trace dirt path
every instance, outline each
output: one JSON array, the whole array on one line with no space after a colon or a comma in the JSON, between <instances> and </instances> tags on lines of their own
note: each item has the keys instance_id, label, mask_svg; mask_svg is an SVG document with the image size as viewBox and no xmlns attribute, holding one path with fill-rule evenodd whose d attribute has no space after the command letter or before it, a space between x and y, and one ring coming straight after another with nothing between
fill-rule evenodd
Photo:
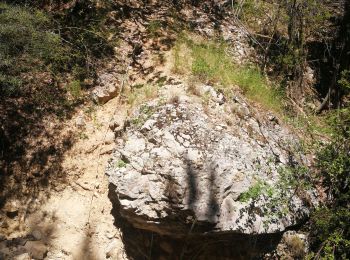
<instances>
[{"instance_id":1,"label":"dirt path","mask_svg":"<svg viewBox=\"0 0 350 260\"><path fill-rule=\"evenodd\" d=\"M121 109L116 98L101 106L95 106L96 111L85 113L81 112L72 119L79 125L78 129L80 137L71 150L66 153L63 163L63 168L69 175L68 179L74 180L61 190L53 193L41 208L27 218L26 224L36 238L47 244L48 251L46 259L125 259L119 230L113 225L114 219L110 213L112 206L108 198L108 182L104 172L109 156L114 146L114 133L108 128L113 115L125 119L126 109Z\"/></svg>"}]
</instances>

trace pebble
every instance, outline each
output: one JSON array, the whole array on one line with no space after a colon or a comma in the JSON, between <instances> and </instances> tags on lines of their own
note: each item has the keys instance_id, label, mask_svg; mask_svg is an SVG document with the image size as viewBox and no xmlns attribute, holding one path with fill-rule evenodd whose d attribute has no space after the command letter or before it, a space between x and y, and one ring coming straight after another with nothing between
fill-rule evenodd
<instances>
[{"instance_id":1,"label":"pebble","mask_svg":"<svg viewBox=\"0 0 350 260\"><path fill-rule=\"evenodd\" d=\"M82 127L86 125L86 123L83 116L80 116L76 118L75 123L77 127Z\"/></svg>"},{"instance_id":2,"label":"pebble","mask_svg":"<svg viewBox=\"0 0 350 260\"><path fill-rule=\"evenodd\" d=\"M41 232L39 230L35 230L32 232L32 236L37 240L41 240L42 236Z\"/></svg>"},{"instance_id":3,"label":"pebble","mask_svg":"<svg viewBox=\"0 0 350 260\"><path fill-rule=\"evenodd\" d=\"M117 240L115 239L113 239L108 245L106 248L106 257L108 258L112 257L113 253L114 249L115 250L117 246Z\"/></svg>"},{"instance_id":4,"label":"pebble","mask_svg":"<svg viewBox=\"0 0 350 260\"><path fill-rule=\"evenodd\" d=\"M104 141L105 144L110 144L114 143L115 137L114 133L110 131L106 134Z\"/></svg>"},{"instance_id":5,"label":"pebble","mask_svg":"<svg viewBox=\"0 0 350 260\"><path fill-rule=\"evenodd\" d=\"M47 253L48 252L47 247L43 242L39 241L28 241L25 245L26 250L29 252L30 252L31 256L36 259L44 259Z\"/></svg>"},{"instance_id":6,"label":"pebble","mask_svg":"<svg viewBox=\"0 0 350 260\"><path fill-rule=\"evenodd\" d=\"M25 253L21 254L16 256L15 255L13 259L16 260L31 260L31 258L29 254L30 253Z\"/></svg>"}]
</instances>

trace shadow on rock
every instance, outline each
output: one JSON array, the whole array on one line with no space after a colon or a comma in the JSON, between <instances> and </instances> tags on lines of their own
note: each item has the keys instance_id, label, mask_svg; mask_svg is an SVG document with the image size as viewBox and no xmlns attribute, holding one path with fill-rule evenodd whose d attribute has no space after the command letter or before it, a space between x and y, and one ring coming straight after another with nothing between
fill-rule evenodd
<instances>
[{"instance_id":1,"label":"shadow on rock","mask_svg":"<svg viewBox=\"0 0 350 260\"><path fill-rule=\"evenodd\" d=\"M175 259L245 259L257 259L265 253L273 251L282 238L283 233L256 235L249 235L219 232L203 233L191 233L191 224L189 227L187 236L179 237L164 236L144 229L136 228L126 218L121 215L121 208L114 192L115 186L110 183L109 192L109 197L113 204L112 214L115 220L115 226L121 230L126 253L130 259Z\"/></svg>"}]
</instances>

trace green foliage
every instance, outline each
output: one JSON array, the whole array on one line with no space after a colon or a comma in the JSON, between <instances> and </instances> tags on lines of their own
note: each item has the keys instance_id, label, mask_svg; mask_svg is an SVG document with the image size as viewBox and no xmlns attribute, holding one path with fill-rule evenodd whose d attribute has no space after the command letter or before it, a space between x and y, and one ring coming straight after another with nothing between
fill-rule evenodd
<instances>
[{"instance_id":1,"label":"green foliage","mask_svg":"<svg viewBox=\"0 0 350 260\"><path fill-rule=\"evenodd\" d=\"M323 186L327 189L328 200L326 204L315 212L312 217L312 226L314 241L313 245L320 256L324 259L349 259L350 255L350 198L350 115L350 109L338 110L337 115L333 117L333 121L334 133L332 141L319 149L317 156L317 165L322 177Z\"/></svg>"},{"instance_id":2,"label":"green foliage","mask_svg":"<svg viewBox=\"0 0 350 260\"><path fill-rule=\"evenodd\" d=\"M102 58L113 53L113 48L116 44L117 40L116 35L116 29L105 26L108 22L108 12L112 10L112 3L108 1L103 2L92 0L90 1L80 1L74 5L72 9L68 10L64 13L55 15L56 20L59 24L56 29L60 31L60 35L71 47L72 51L70 55L73 60L74 58L74 64L71 64L85 69L84 74L85 77L93 73L93 71L90 67L93 60L98 58Z\"/></svg>"},{"instance_id":3,"label":"green foliage","mask_svg":"<svg viewBox=\"0 0 350 260\"><path fill-rule=\"evenodd\" d=\"M76 99L80 97L81 97L82 92L81 87L81 82L76 80L71 82L67 85L67 89L74 99Z\"/></svg>"},{"instance_id":4,"label":"green foliage","mask_svg":"<svg viewBox=\"0 0 350 260\"><path fill-rule=\"evenodd\" d=\"M350 230L349 226L350 220L350 212L349 208L339 207L320 207L317 211L313 213L312 220L312 228L314 237L313 246L317 245L315 249L321 257L321 259L349 259L350 253ZM314 252L311 256L315 256Z\"/></svg>"},{"instance_id":5,"label":"green foliage","mask_svg":"<svg viewBox=\"0 0 350 260\"><path fill-rule=\"evenodd\" d=\"M298 189L299 191L303 191L310 190L312 187L312 183L311 181L309 169L306 167L301 165L297 165L281 167L278 170L280 178L278 185L280 190L284 191L289 190L294 190Z\"/></svg>"},{"instance_id":6,"label":"green foliage","mask_svg":"<svg viewBox=\"0 0 350 260\"><path fill-rule=\"evenodd\" d=\"M203 41L197 42L183 35L182 35L175 46L174 51L175 64L174 65L176 71L186 71L190 70L194 76L198 77L202 81L213 81L227 88L238 85L245 93L248 97L268 108L278 112L282 111L282 97L280 92L274 87L270 85L257 67L253 66L240 66L234 63L232 58L228 53L229 46L223 42ZM191 49L189 55L182 55L182 52L186 52L187 49Z\"/></svg>"},{"instance_id":7,"label":"green foliage","mask_svg":"<svg viewBox=\"0 0 350 260\"><path fill-rule=\"evenodd\" d=\"M0 3L0 90L3 96L16 96L32 92L33 88L39 90L37 82L48 82L59 81L62 73L70 73L75 80L83 82L84 78L95 76L94 61L112 52L112 43L114 38L110 36L111 42L107 40L108 31L104 29L103 25L106 21L106 13L107 7L92 9L93 2L85 1L76 4L72 9L67 12L48 14L35 8L35 3L30 3L32 7L28 5L13 5ZM77 95L78 84L72 81L73 95Z\"/></svg>"},{"instance_id":8,"label":"green foliage","mask_svg":"<svg viewBox=\"0 0 350 260\"><path fill-rule=\"evenodd\" d=\"M89 139L88 135L82 131L79 133L79 138L83 140L85 140Z\"/></svg>"},{"instance_id":9,"label":"green foliage","mask_svg":"<svg viewBox=\"0 0 350 260\"><path fill-rule=\"evenodd\" d=\"M149 33L152 36L150 37L155 37L157 36L159 31L162 27L162 25L161 21L155 20L152 21L148 24L147 29Z\"/></svg>"},{"instance_id":10,"label":"green foliage","mask_svg":"<svg viewBox=\"0 0 350 260\"><path fill-rule=\"evenodd\" d=\"M33 9L25 8L17 6L13 6L1 3L0 7L0 87L3 95L14 95L20 92L25 80L22 76L23 73L43 71L52 66L57 66L58 63L63 64L67 61L66 50L61 44L61 40L59 36L53 32L50 20L43 12Z\"/></svg>"},{"instance_id":11,"label":"green foliage","mask_svg":"<svg viewBox=\"0 0 350 260\"><path fill-rule=\"evenodd\" d=\"M278 168L279 177L277 182L272 185L265 182L259 179L257 179L256 183L249 188L250 189L239 196L238 200L242 202L247 202L251 200L253 202L261 196L264 196L266 200L266 205L264 208L264 215L267 217L264 226L268 226L270 222L274 222L276 218L280 219L290 213L290 203L293 196L305 195L306 192L311 189L312 185L307 168L300 165L297 164L289 166L285 166Z\"/></svg>"},{"instance_id":12,"label":"green foliage","mask_svg":"<svg viewBox=\"0 0 350 260\"><path fill-rule=\"evenodd\" d=\"M121 159L117 161L119 162L116 163L116 167L119 168L125 168L127 164L124 160Z\"/></svg>"},{"instance_id":13,"label":"green foliage","mask_svg":"<svg viewBox=\"0 0 350 260\"><path fill-rule=\"evenodd\" d=\"M270 186L264 182L260 180L257 180L257 182L249 188L249 190L243 193L239 196L239 201L244 202L248 202L251 198L253 201L259 198L260 196L261 195L266 192L266 194L267 192L270 196L272 191Z\"/></svg>"},{"instance_id":14,"label":"green foliage","mask_svg":"<svg viewBox=\"0 0 350 260\"><path fill-rule=\"evenodd\" d=\"M234 7L235 8L235 12L241 20L242 20L247 23L252 27L257 24L257 22L266 12L271 6L263 1L247 0L241 2L237 1ZM243 5L240 4L243 3Z\"/></svg>"},{"instance_id":15,"label":"green foliage","mask_svg":"<svg viewBox=\"0 0 350 260\"><path fill-rule=\"evenodd\" d=\"M146 104L147 105L142 105L139 109L139 115L133 119L131 123L136 126L139 127L143 125L152 115L155 111L155 108Z\"/></svg>"},{"instance_id":16,"label":"green foliage","mask_svg":"<svg viewBox=\"0 0 350 260\"><path fill-rule=\"evenodd\" d=\"M344 92L349 93L350 91L350 70L343 70L341 73L341 77L339 81L338 82L341 87L342 87Z\"/></svg>"}]
</instances>

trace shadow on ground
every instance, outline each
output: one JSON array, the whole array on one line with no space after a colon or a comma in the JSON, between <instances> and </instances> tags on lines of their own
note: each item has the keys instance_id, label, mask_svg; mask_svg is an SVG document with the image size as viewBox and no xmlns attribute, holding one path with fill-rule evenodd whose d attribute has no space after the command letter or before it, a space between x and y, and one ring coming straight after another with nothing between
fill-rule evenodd
<instances>
[{"instance_id":1,"label":"shadow on ground","mask_svg":"<svg viewBox=\"0 0 350 260\"><path fill-rule=\"evenodd\" d=\"M12 98L4 98L0 97L0 119L2 123L0 129L0 230L19 231L26 214L34 210L40 203L48 198L50 190L66 183L66 173L63 171L62 164L64 154L71 148L76 139L76 135L72 132L67 131L63 134L64 120L69 119L74 112L74 105L66 106L67 102L64 91L58 89L48 85L49 90L44 90L48 93L34 93L33 96ZM49 102L36 97L35 94L41 94L55 101ZM9 222L16 222L18 227L9 227Z\"/></svg>"}]
</instances>

